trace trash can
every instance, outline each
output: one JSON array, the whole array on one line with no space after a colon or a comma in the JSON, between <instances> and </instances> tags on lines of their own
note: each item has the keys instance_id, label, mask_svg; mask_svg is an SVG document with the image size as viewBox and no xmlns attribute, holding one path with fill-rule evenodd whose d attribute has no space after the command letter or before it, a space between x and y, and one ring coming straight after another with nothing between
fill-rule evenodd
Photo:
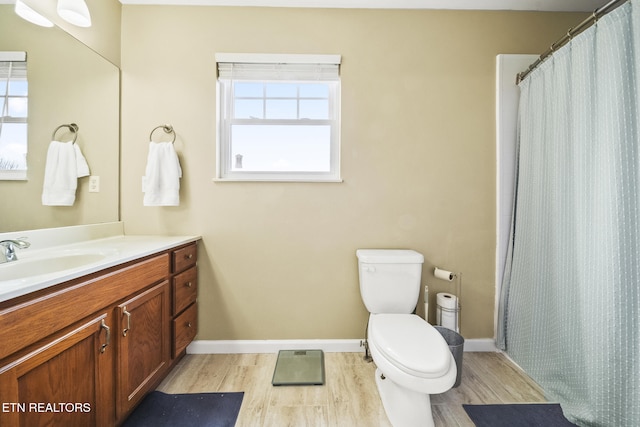
<instances>
[{"instance_id":1,"label":"trash can","mask_svg":"<svg viewBox=\"0 0 640 427\"><path fill-rule=\"evenodd\" d=\"M458 387L461 382L462 366L464 342L464 338L456 332L448 328L440 326L434 326L443 337L447 343L456 363L457 371L456 381L453 387Z\"/></svg>"}]
</instances>

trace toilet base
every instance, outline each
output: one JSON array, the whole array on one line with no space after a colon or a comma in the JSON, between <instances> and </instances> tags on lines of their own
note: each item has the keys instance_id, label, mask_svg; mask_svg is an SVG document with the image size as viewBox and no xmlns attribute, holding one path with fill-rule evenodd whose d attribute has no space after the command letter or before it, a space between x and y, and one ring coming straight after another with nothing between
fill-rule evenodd
<instances>
[{"instance_id":1,"label":"toilet base","mask_svg":"<svg viewBox=\"0 0 640 427\"><path fill-rule=\"evenodd\" d=\"M429 394L416 392L400 386L388 378L383 379L383 374L380 369L376 369L376 383L382 403L388 418L393 427L434 427L434 422L432 414Z\"/></svg>"}]
</instances>

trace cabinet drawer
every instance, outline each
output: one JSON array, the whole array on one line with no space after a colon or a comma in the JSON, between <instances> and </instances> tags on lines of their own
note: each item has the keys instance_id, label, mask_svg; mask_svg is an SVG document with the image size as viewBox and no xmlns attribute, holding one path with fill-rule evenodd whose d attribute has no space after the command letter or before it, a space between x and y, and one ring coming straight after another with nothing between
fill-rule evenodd
<instances>
[{"instance_id":1,"label":"cabinet drawer","mask_svg":"<svg viewBox=\"0 0 640 427\"><path fill-rule=\"evenodd\" d=\"M173 358L180 354L194 338L197 332L197 304L194 303L173 321L173 331L174 335L173 350Z\"/></svg>"},{"instance_id":2,"label":"cabinet drawer","mask_svg":"<svg viewBox=\"0 0 640 427\"><path fill-rule=\"evenodd\" d=\"M172 264L173 270L171 270L175 273L182 271L196 264L197 256L197 244L191 244L191 245L178 249L172 252L172 256L173 260Z\"/></svg>"},{"instance_id":3,"label":"cabinet drawer","mask_svg":"<svg viewBox=\"0 0 640 427\"><path fill-rule=\"evenodd\" d=\"M194 266L184 272L177 275L173 278L173 284L172 288L173 298L173 315L178 314L192 303L196 301L197 295L197 268Z\"/></svg>"}]
</instances>

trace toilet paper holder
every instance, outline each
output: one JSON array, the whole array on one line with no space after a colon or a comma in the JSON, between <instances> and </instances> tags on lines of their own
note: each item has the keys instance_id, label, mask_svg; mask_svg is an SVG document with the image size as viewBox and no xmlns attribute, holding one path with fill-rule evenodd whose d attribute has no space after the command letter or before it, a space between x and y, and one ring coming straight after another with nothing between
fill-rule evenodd
<instances>
[{"instance_id":1,"label":"toilet paper holder","mask_svg":"<svg viewBox=\"0 0 640 427\"><path fill-rule=\"evenodd\" d=\"M447 281L451 281L456 280L456 292L455 296L457 300L454 307L445 307L437 303L436 318L436 325L443 325L442 318L444 311L445 316L454 315L454 331L459 333L460 329L461 308L462 278L462 273L456 273L435 267L434 272L434 276L439 279Z\"/></svg>"}]
</instances>

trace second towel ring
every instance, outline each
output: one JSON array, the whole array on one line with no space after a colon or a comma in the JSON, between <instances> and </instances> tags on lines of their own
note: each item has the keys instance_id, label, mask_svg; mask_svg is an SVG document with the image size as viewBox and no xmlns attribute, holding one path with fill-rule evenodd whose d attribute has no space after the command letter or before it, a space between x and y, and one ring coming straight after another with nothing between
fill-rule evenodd
<instances>
[{"instance_id":1,"label":"second towel ring","mask_svg":"<svg viewBox=\"0 0 640 427\"><path fill-rule=\"evenodd\" d=\"M156 127L151 131L150 136L150 142L153 142L153 133L157 130L161 128L162 128L165 133L169 134L173 134L173 138L171 142L172 144L175 142L176 138L176 134L172 126L168 124L164 124L166 125L161 125Z\"/></svg>"},{"instance_id":2,"label":"second towel ring","mask_svg":"<svg viewBox=\"0 0 640 427\"><path fill-rule=\"evenodd\" d=\"M60 129L65 127L69 129L70 132L74 134L73 138L72 143L75 143L77 138L79 128L77 124L73 123L69 123L71 124L64 124L57 127L53 132L52 136L52 140L55 140L56 136L56 134Z\"/></svg>"}]
</instances>

